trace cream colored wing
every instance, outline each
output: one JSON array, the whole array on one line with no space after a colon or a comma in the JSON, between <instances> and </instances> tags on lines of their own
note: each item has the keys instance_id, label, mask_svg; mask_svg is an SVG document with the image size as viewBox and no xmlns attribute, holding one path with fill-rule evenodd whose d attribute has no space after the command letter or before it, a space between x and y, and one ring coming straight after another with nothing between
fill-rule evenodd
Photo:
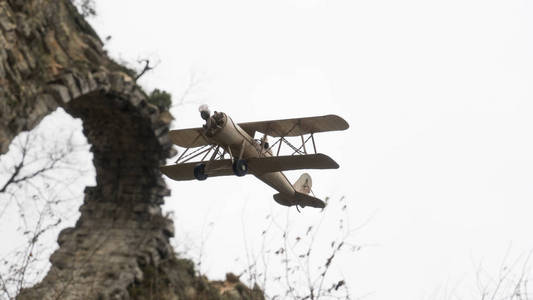
<instances>
[{"instance_id":1,"label":"cream colored wing","mask_svg":"<svg viewBox=\"0 0 533 300\"><path fill-rule=\"evenodd\" d=\"M198 147L211 144L203 134L203 128L190 128L188 129L171 130L169 133L169 137L174 144L186 148L191 148Z\"/></svg>"},{"instance_id":2,"label":"cream colored wing","mask_svg":"<svg viewBox=\"0 0 533 300\"><path fill-rule=\"evenodd\" d=\"M170 178L174 180L180 181L193 180L197 178L194 175L194 168L202 163L202 162L192 162L190 163L185 163L160 167L161 172ZM208 163L205 168L205 173L208 177L212 177L233 175L233 172L231 160L227 159L222 160L215 160ZM205 164L207 162L203 162Z\"/></svg>"},{"instance_id":3,"label":"cream colored wing","mask_svg":"<svg viewBox=\"0 0 533 300\"><path fill-rule=\"evenodd\" d=\"M238 125L252 136L255 131L263 133L273 137L277 137L296 136L313 133L331 131L344 130L349 127L348 123L342 118L336 115L324 115L326 116L321 116L301 118L278 120L255 122L239 123Z\"/></svg>"},{"instance_id":4,"label":"cream colored wing","mask_svg":"<svg viewBox=\"0 0 533 300\"><path fill-rule=\"evenodd\" d=\"M307 155L279 156L270 157L252 158L247 160L248 166L251 173L258 174L290 170L307 169L336 169L340 166L331 158L324 154L311 154Z\"/></svg>"}]
</instances>

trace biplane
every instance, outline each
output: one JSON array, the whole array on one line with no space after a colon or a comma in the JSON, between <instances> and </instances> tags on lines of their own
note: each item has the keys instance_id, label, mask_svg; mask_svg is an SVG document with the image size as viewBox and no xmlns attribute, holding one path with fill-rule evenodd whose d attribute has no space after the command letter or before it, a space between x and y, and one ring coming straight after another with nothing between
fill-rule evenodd
<instances>
[{"instance_id":1,"label":"biplane","mask_svg":"<svg viewBox=\"0 0 533 300\"><path fill-rule=\"evenodd\" d=\"M335 169L340 166L331 158L325 154L317 153L314 134L329 131L344 130L349 127L348 123L340 117L335 115L329 115L301 118L243 123L236 123L225 113L215 111L212 115L207 106L203 105L200 108L201 117L206 121L203 127L175 130L169 131L169 137L174 144L185 149L174 164L161 167L161 171L167 176L174 180L180 181L189 180L204 180L209 177L235 175L240 176L252 174L279 192L272 197L281 205L303 207L308 206L320 208L325 207L325 202L311 195L312 178L306 173L302 174L295 183L291 184L282 171L304 169ZM297 137L301 136L301 146L296 146L289 142L287 137ZM288 145L292 155L279 155L282 144ZM273 143L268 143L267 135L278 140ZM264 135L259 139L254 139L256 131Z\"/></svg>"}]
</instances>

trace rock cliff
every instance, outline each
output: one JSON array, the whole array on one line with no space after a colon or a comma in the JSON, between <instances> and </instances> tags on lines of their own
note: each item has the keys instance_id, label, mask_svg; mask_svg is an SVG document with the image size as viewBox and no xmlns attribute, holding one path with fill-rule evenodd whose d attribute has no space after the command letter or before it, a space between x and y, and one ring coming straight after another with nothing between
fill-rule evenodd
<instances>
[{"instance_id":1,"label":"rock cliff","mask_svg":"<svg viewBox=\"0 0 533 300\"><path fill-rule=\"evenodd\" d=\"M134 81L131 72L108 57L98 36L68 0L0 0L0 153L6 152L12 139L21 131L30 130L38 124L42 118L59 107L83 121L84 133L92 146L97 186L86 188L84 202L80 209L81 215L74 228L66 228L58 237L59 248L50 258L52 266L42 282L21 292L17 299L263 299L261 291L247 288L234 276L228 275L225 281L213 282L195 274L192 262L176 258L168 240L174 235L174 226L171 220L162 215L161 208L165 197L170 195L158 167L174 154L168 135L171 115L148 102L146 95Z\"/></svg>"}]
</instances>

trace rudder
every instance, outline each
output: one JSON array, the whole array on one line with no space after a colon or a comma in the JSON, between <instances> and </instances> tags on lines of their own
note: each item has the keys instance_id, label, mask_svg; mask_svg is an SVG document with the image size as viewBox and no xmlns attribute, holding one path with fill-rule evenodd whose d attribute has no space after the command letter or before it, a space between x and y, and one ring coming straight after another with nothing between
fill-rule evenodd
<instances>
[{"instance_id":1,"label":"rudder","mask_svg":"<svg viewBox=\"0 0 533 300\"><path fill-rule=\"evenodd\" d=\"M310 193L312 185L312 181L311 176L307 173L303 173L299 178L293 185L294 189L298 192L307 195Z\"/></svg>"}]
</instances>

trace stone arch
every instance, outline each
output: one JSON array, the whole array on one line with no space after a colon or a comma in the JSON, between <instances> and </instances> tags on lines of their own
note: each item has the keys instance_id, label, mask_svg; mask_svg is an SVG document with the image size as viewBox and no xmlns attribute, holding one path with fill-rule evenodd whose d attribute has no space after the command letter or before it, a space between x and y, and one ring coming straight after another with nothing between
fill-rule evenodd
<instances>
[{"instance_id":1,"label":"stone arch","mask_svg":"<svg viewBox=\"0 0 533 300\"><path fill-rule=\"evenodd\" d=\"M50 258L52 265L44 279L36 285L21 292L16 299L142 299L151 294L154 284L159 289L154 297L160 299L221 299L264 299L260 289L249 290L232 275L225 281L210 282L204 277L196 276L192 262L175 258L168 239L174 235L173 222L160 212L165 196L170 195L158 167L175 152L167 135L172 118L170 114L149 103L145 94L135 82L131 71L109 59L97 34L77 11L70 0L45 1L39 0L0 0L0 154L6 152L12 139L20 132L34 128L42 118L60 106L71 115L82 119L85 134L91 146L96 174L96 186L86 188L83 204L80 208L81 216L74 227L65 229L58 236L59 247ZM164 281L154 281L151 277L164 277Z\"/></svg>"},{"instance_id":2,"label":"stone arch","mask_svg":"<svg viewBox=\"0 0 533 300\"><path fill-rule=\"evenodd\" d=\"M160 205L164 202L163 197L170 195L158 167L173 153L167 133L171 117L167 112L161 113L158 108L147 102L145 95L126 74L101 72L84 76L68 74L47 86L48 92L43 97L62 107L71 115L82 119L85 134L91 146L96 174L96 186L86 188L84 202L80 209L81 215L74 228L67 228L60 233L58 240L60 247L50 258L52 266L44 280L36 286L21 293L19 299L55 299L59 296L63 299L86 299L97 298L128 299L128 286L134 282L143 280L142 267L147 264L157 265L173 253L168 241L173 235L173 222L162 215Z\"/></svg>"}]
</instances>

